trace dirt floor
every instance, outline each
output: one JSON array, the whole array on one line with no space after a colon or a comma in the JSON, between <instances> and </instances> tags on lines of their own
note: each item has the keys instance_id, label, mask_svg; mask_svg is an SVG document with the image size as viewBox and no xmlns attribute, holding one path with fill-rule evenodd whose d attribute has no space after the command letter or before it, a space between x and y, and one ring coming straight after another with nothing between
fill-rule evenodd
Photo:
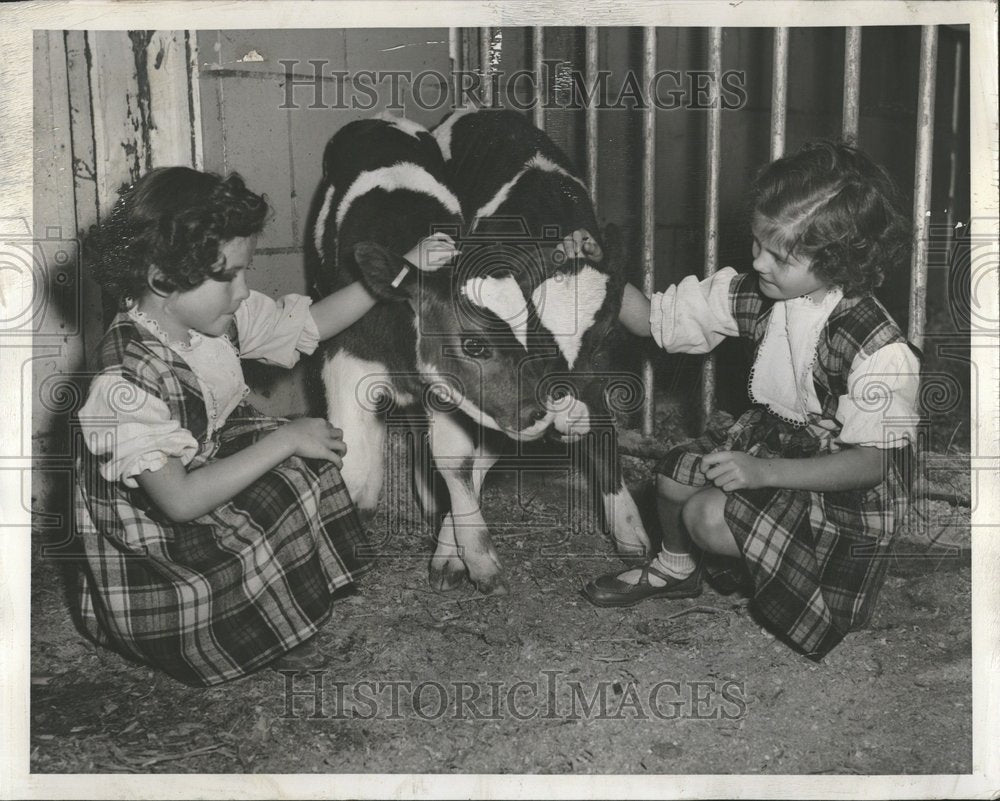
<instances>
[{"instance_id":1,"label":"dirt floor","mask_svg":"<svg viewBox=\"0 0 1000 801\"><path fill-rule=\"evenodd\" d=\"M237 683L213 689L192 689L86 642L71 623L58 564L36 557L33 567L32 623L31 766L32 772L232 773L710 773L957 774L972 770L969 512L960 469L951 483L940 474L934 501L919 504L916 521L900 540L871 627L852 634L819 665L801 657L763 631L741 597L707 589L697 600L649 602L628 610L596 609L579 596L581 582L621 565L591 524L566 474L522 476L495 470L484 487L484 505L512 592L506 597L481 597L468 584L445 596L431 591L426 582L427 540L411 511L380 512L371 527L385 554L356 590L341 598L319 638L329 662L321 673L286 675L268 669ZM648 503L649 462L625 457L627 478Z\"/></svg>"}]
</instances>

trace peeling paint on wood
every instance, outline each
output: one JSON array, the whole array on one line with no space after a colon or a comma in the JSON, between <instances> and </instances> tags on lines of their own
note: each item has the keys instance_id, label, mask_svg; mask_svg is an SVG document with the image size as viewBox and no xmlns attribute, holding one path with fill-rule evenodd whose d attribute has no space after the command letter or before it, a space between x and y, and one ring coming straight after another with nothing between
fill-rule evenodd
<instances>
[{"instance_id":1,"label":"peeling paint on wood","mask_svg":"<svg viewBox=\"0 0 1000 801\"><path fill-rule=\"evenodd\" d=\"M149 72L147 61L147 49L152 38L152 31L129 31L128 35L131 42L136 89L135 100L138 114L132 118L132 125L139 134L141 150L138 143L131 145L144 172L151 168L150 145L150 129L151 125Z\"/></svg>"},{"instance_id":2,"label":"peeling paint on wood","mask_svg":"<svg viewBox=\"0 0 1000 801\"><path fill-rule=\"evenodd\" d=\"M126 56L134 51L128 32L110 31L87 32L91 55L90 73L92 114L95 143L95 162L97 166L98 201L103 212L112 205L120 187L136 180L144 170L146 162L145 145L140 129L143 123L138 97L139 91L134 60Z\"/></svg>"},{"instance_id":3,"label":"peeling paint on wood","mask_svg":"<svg viewBox=\"0 0 1000 801\"><path fill-rule=\"evenodd\" d=\"M184 38L188 108L190 122L191 152L191 165L197 169L203 169L204 161L204 153L201 118L200 81L199 76L197 45L191 31L184 30Z\"/></svg>"},{"instance_id":4,"label":"peeling paint on wood","mask_svg":"<svg viewBox=\"0 0 1000 801\"><path fill-rule=\"evenodd\" d=\"M193 114L187 45L184 31L155 31L146 43L144 53L149 96L149 113L148 150L151 166L194 165Z\"/></svg>"}]
</instances>

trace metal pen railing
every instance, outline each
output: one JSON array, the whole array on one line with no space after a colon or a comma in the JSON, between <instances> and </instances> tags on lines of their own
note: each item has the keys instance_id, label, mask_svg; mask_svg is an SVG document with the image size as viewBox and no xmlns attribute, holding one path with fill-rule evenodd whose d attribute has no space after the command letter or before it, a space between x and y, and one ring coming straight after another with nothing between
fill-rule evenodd
<instances>
[{"instance_id":1,"label":"metal pen railing","mask_svg":"<svg viewBox=\"0 0 1000 801\"><path fill-rule=\"evenodd\" d=\"M718 268L719 208L719 187L721 168L721 101L720 82L722 71L722 48L723 36L722 27L711 28L709 43L709 69L717 78L712 84L712 92L709 104L706 144L706 160L708 167L708 180L705 199L705 233L704 278L710 278ZM701 415L703 424L709 420L715 409L716 387L716 361L711 355L704 360L701 387Z\"/></svg>"},{"instance_id":2,"label":"metal pen railing","mask_svg":"<svg viewBox=\"0 0 1000 801\"><path fill-rule=\"evenodd\" d=\"M926 318L927 262L926 242L930 226L931 166L934 131L934 109L938 39L937 26L924 26L921 31L919 81L918 92L917 127L913 198L913 219L908 338L917 348L922 348Z\"/></svg>"}]
</instances>

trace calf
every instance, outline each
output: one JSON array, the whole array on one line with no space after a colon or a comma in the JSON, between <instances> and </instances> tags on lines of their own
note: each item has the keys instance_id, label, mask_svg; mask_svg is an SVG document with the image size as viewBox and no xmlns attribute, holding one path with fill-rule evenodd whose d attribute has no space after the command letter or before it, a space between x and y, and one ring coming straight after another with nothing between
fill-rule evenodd
<instances>
[{"instance_id":1,"label":"calf","mask_svg":"<svg viewBox=\"0 0 1000 801\"><path fill-rule=\"evenodd\" d=\"M457 585L466 573L483 593L505 590L497 558L481 515L478 500L484 466L478 448L482 426L523 441L541 436L552 420L537 390L544 375L523 359L530 335L503 304L510 275L447 268L408 277L398 289L392 284L406 265L400 257L425 237L443 229L457 233L461 217L460 204L444 179L444 164L435 140L422 127L405 120L384 117L350 123L335 134L325 149L321 208L313 224L315 246L333 290L361 278L379 295L404 297L409 303L383 303L324 346L322 374L329 419L344 429L349 449L342 476L361 514L373 513L381 490L386 444L385 416L389 407L419 412L409 416L419 437L429 428L431 454L446 486L448 509L436 497L429 463L419 458L414 466L414 489L428 518L444 516L430 572L432 585L443 589Z\"/></svg>"},{"instance_id":2,"label":"calf","mask_svg":"<svg viewBox=\"0 0 1000 801\"><path fill-rule=\"evenodd\" d=\"M532 246L524 249L535 258L507 259L529 308L529 318L539 321L535 350L547 345L552 357L543 366L551 388L560 387L561 393L547 392L546 406L553 414L554 427L575 451L573 462L586 468L601 499L605 524L623 555L638 556L648 551L649 542L633 500L621 477L613 416L608 406L608 392L640 395L634 377L611 370L609 341L620 307L623 284L620 243L602 242L587 188L564 153L523 115L509 111L493 110L451 115L433 131L446 162L447 175L460 200L467 228L465 241L490 240L514 229L522 231ZM607 248L607 258L567 258L560 239L582 228L598 238L597 254ZM494 251L492 261L503 261L503 255Z\"/></svg>"},{"instance_id":3,"label":"calf","mask_svg":"<svg viewBox=\"0 0 1000 801\"><path fill-rule=\"evenodd\" d=\"M608 292L613 276L593 265L574 261L553 270L559 237L550 237L518 260L496 230L490 230L480 221L500 215L476 215L463 227L463 208L473 208L480 180L459 181L454 158L446 165L435 139L415 123L384 117L348 124L331 139L324 156L323 204L314 225L316 247L335 289L361 277L379 296L404 298L408 303L382 304L325 346L322 374L330 419L343 428L350 449L342 468L345 481L361 513L373 513L381 488L385 450L385 412L390 404L418 412L410 416L418 437L426 427L434 465L416 458L412 483L427 518L440 522L437 546L429 567L430 584L439 589L453 588L467 575L484 594L507 590L478 502L483 476L498 457L497 437L536 440L555 422L568 437L578 436L588 412L571 391L559 399L551 390L554 376L571 376L580 354L587 365L617 311L620 290ZM459 264L434 271L418 261L416 274L399 283L408 266L400 257L425 237L441 229L469 234ZM630 497L631 521L616 513L616 539L635 552L648 545ZM521 197L535 184L545 189L547 175L534 175L534 165L524 175L510 176L500 187L512 184L494 211L510 196ZM466 124L452 118L437 133L437 141L464 147ZM586 220L574 215L552 221L560 230L595 229L592 210ZM599 461L612 467L603 480L605 490L618 477L612 448ZM432 473L437 468L448 491L440 498ZM527 234L531 239L542 216L533 212ZM579 183L566 168L562 177ZM575 200L580 209L590 209L585 201Z\"/></svg>"}]
</instances>

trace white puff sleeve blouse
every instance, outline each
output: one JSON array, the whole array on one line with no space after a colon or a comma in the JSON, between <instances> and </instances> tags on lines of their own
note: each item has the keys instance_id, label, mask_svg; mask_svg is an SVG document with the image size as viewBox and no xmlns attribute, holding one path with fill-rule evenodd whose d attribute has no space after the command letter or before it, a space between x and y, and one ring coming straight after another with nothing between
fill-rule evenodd
<instances>
[{"instance_id":1,"label":"white puff sleeve blouse","mask_svg":"<svg viewBox=\"0 0 1000 801\"><path fill-rule=\"evenodd\" d=\"M317 327L309 311L311 299L300 295L286 295L277 301L259 292L252 292L235 313L240 351L239 355L228 337L208 337L191 330L189 345L171 341L153 320L136 310L128 312L134 321L149 331L180 356L196 375L206 403L209 436L220 427L248 392L240 365L240 358L250 358L274 365L292 367L303 354L313 353L319 342ZM187 466L197 451L198 444L193 435L172 418L164 402L131 383L117 370L111 368L95 377L79 417L86 444L95 455L109 457L100 469L103 476L108 481L123 481L127 487L137 487L135 477L146 470L159 471L174 456Z\"/></svg>"},{"instance_id":2,"label":"white puff sleeve blouse","mask_svg":"<svg viewBox=\"0 0 1000 801\"><path fill-rule=\"evenodd\" d=\"M843 444L885 448L898 447L906 440L915 441L918 420L919 360L905 343L891 343L869 355L861 352L856 356L848 376L848 393L838 399L836 419L842 427L837 440ZM803 423L822 411L811 375L819 335L841 296L840 290L833 289L817 304L805 297L776 302L768 323L768 328L753 366L750 390L752 401L765 405L781 418ZM703 280L691 275L650 299L650 327L656 343L669 352L700 354L711 352L726 336L739 336L738 326L732 312L728 288L737 272L727 267Z\"/></svg>"}]
</instances>

